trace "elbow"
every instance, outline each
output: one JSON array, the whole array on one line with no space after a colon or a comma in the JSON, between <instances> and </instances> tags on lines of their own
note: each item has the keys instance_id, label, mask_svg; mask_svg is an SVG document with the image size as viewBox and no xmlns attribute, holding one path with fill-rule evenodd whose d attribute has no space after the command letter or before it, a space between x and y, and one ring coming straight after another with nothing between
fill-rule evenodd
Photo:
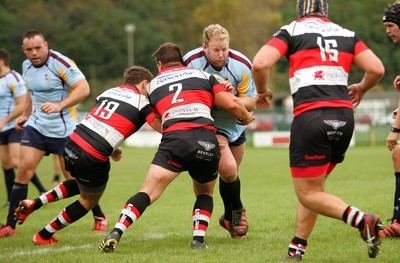
<instances>
[{"instance_id":1,"label":"elbow","mask_svg":"<svg viewBox=\"0 0 400 263\"><path fill-rule=\"evenodd\" d=\"M385 73L385 69L382 63L377 63L377 64L374 68L373 72L370 72L374 75L375 75L378 80L382 79Z\"/></svg>"},{"instance_id":2,"label":"elbow","mask_svg":"<svg viewBox=\"0 0 400 263\"><path fill-rule=\"evenodd\" d=\"M270 70L273 64L268 60L266 59L256 59L253 61L252 68L252 72L259 73L261 72Z\"/></svg>"},{"instance_id":3,"label":"elbow","mask_svg":"<svg viewBox=\"0 0 400 263\"><path fill-rule=\"evenodd\" d=\"M231 113L232 114L233 114L237 111L239 107L238 102L238 98L236 97L234 97L232 101L229 102L231 103L226 103L224 106L225 110Z\"/></svg>"},{"instance_id":4,"label":"elbow","mask_svg":"<svg viewBox=\"0 0 400 263\"><path fill-rule=\"evenodd\" d=\"M80 90L82 98L85 98L89 96L90 94L90 86L88 85L86 85L85 88L84 88Z\"/></svg>"},{"instance_id":5,"label":"elbow","mask_svg":"<svg viewBox=\"0 0 400 263\"><path fill-rule=\"evenodd\" d=\"M377 73L381 80L382 77L383 79L384 73L385 75L385 70L383 66L383 64L379 72L378 70L378 73Z\"/></svg>"},{"instance_id":6,"label":"elbow","mask_svg":"<svg viewBox=\"0 0 400 263\"><path fill-rule=\"evenodd\" d=\"M253 64L252 67L252 74L255 75L253 74L258 74L264 70L268 69L267 68L266 66L261 63L257 63L257 62Z\"/></svg>"},{"instance_id":7,"label":"elbow","mask_svg":"<svg viewBox=\"0 0 400 263\"><path fill-rule=\"evenodd\" d=\"M90 88L88 88L85 93L85 97L88 97L90 94Z\"/></svg>"}]
</instances>

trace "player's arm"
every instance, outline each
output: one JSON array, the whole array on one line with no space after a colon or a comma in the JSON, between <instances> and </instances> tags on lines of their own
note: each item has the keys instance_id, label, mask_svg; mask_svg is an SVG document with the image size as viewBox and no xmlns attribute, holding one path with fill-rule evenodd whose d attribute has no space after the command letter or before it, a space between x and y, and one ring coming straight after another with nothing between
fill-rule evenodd
<instances>
[{"instance_id":1,"label":"player's arm","mask_svg":"<svg viewBox=\"0 0 400 263\"><path fill-rule=\"evenodd\" d=\"M365 72L364 76L360 82L353 84L348 87L350 99L354 106L357 107L366 92L373 87L378 84L378 83L384 74L384 66L380 60L370 49L366 49L354 57L353 64L360 69Z\"/></svg>"},{"instance_id":2,"label":"player's arm","mask_svg":"<svg viewBox=\"0 0 400 263\"><path fill-rule=\"evenodd\" d=\"M24 109L24 103L26 95L22 95L15 98L15 107L13 112L12 112L3 119L0 121L4 123L4 125L14 119L21 115Z\"/></svg>"},{"instance_id":3,"label":"player's arm","mask_svg":"<svg viewBox=\"0 0 400 263\"><path fill-rule=\"evenodd\" d=\"M242 96L244 97L238 97L243 104L245 108L249 111L253 111L256 107L255 99L251 97L247 96Z\"/></svg>"},{"instance_id":4,"label":"player's arm","mask_svg":"<svg viewBox=\"0 0 400 263\"><path fill-rule=\"evenodd\" d=\"M68 96L63 100L58 103L54 103L48 102L42 104L41 106L41 110L46 113L54 113L62 111L63 109L71 107L76 105L84 100L90 93L90 88L88 83L86 79L82 79L70 86L70 92Z\"/></svg>"},{"instance_id":5,"label":"player's arm","mask_svg":"<svg viewBox=\"0 0 400 263\"><path fill-rule=\"evenodd\" d=\"M257 53L254 58L253 61L252 73L253 77L256 87L257 91L256 104L258 108L269 108L270 104L269 99L270 101L273 97L272 91L267 88L267 84L270 78L270 74L272 66L276 64L281 58L281 54L278 49L269 45L264 45Z\"/></svg>"},{"instance_id":6,"label":"player's arm","mask_svg":"<svg viewBox=\"0 0 400 263\"><path fill-rule=\"evenodd\" d=\"M237 95L248 111L253 111L256 107L255 98L254 93L255 95L255 86L254 81L252 77L252 73L251 69L246 66L242 66L238 69L239 73L241 69L242 73L240 74L242 75L240 83L236 86L237 91Z\"/></svg>"},{"instance_id":7,"label":"player's arm","mask_svg":"<svg viewBox=\"0 0 400 263\"><path fill-rule=\"evenodd\" d=\"M161 120L159 117L155 117L157 118L154 118L152 122L150 124L151 127L158 132L161 133L163 132Z\"/></svg>"},{"instance_id":8,"label":"player's arm","mask_svg":"<svg viewBox=\"0 0 400 263\"><path fill-rule=\"evenodd\" d=\"M31 92L28 90L25 95L23 100L22 107L23 108L22 113L16 120L15 126L16 130L21 131L23 130L23 126L31 114L32 112L32 101Z\"/></svg>"},{"instance_id":9,"label":"player's arm","mask_svg":"<svg viewBox=\"0 0 400 263\"><path fill-rule=\"evenodd\" d=\"M226 91L222 91L218 93L217 93L214 98L214 104L219 107L223 108L238 119L239 120L239 124L244 125L246 125L250 123L254 120L254 118L253 114L249 112L239 98Z\"/></svg>"}]
</instances>

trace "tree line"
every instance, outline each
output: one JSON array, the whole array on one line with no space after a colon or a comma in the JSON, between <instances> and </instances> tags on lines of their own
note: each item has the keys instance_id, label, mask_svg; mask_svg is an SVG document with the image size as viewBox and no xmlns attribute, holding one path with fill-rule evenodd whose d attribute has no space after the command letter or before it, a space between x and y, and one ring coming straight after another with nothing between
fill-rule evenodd
<instances>
[{"instance_id":1,"label":"tree line","mask_svg":"<svg viewBox=\"0 0 400 263\"><path fill-rule=\"evenodd\" d=\"M20 49L23 33L32 28L41 30L49 43L49 47L62 53L73 59L88 78L92 91L90 101L104 90L121 82L124 69L128 66L128 34L125 30L126 24L135 24L135 30L132 35L134 60L135 64L146 67L157 75L157 70L151 54L163 42L173 42L179 44L184 53L201 45L202 41L202 32L205 26L214 23L218 23L227 28L231 36L231 47L245 54L251 61L259 48L266 43L279 28L296 18L295 1L235 0L109 0L0 0L0 46L9 50L12 55L11 67L20 72L22 61L26 58ZM382 60L386 68L386 74L377 90L393 90L392 82L396 75L400 73L400 52L396 52L397 47L386 35L382 20L384 10L390 2L386 0L331 0L329 10L328 18L358 33L361 38ZM287 78L287 62L283 58L274 69L270 88L276 93L290 93ZM356 70L351 71L350 82L358 81L363 76Z\"/></svg>"}]
</instances>

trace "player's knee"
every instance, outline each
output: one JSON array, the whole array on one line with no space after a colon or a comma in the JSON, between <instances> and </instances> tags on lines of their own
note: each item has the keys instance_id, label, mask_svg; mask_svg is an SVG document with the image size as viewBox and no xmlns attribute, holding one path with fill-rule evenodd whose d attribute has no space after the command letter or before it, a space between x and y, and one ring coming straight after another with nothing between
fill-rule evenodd
<instances>
[{"instance_id":1,"label":"player's knee","mask_svg":"<svg viewBox=\"0 0 400 263\"><path fill-rule=\"evenodd\" d=\"M400 145L396 145L392 151L392 160L395 162L400 162Z\"/></svg>"},{"instance_id":2,"label":"player's knee","mask_svg":"<svg viewBox=\"0 0 400 263\"><path fill-rule=\"evenodd\" d=\"M222 180L227 183L231 183L237 180L237 174L235 170L227 170L221 171L221 169L219 174Z\"/></svg>"}]
</instances>

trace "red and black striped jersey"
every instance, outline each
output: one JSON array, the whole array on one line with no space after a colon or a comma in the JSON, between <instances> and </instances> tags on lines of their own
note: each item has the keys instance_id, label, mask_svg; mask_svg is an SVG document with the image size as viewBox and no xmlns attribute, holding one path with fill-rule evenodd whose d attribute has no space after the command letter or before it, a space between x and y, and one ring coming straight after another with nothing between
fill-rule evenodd
<instances>
[{"instance_id":1,"label":"red and black striped jersey","mask_svg":"<svg viewBox=\"0 0 400 263\"><path fill-rule=\"evenodd\" d=\"M160 114L164 133L173 130L187 130L200 127L208 128L215 131L213 118L211 117L210 110L213 104L215 94L222 91L226 91L225 86L218 83L214 76L201 70L188 68L183 66L174 66L162 70L150 83L147 88L150 103L154 112Z\"/></svg>"},{"instance_id":2,"label":"red and black striped jersey","mask_svg":"<svg viewBox=\"0 0 400 263\"><path fill-rule=\"evenodd\" d=\"M342 107L353 108L347 91L348 81L348 77L354 57L369 48L359 39L356 33L340 26L323 17L315 16L308 16L292 22L288 25L282 27L267 44L278 49L282 56L286 56L289 62L290 69L289 76L290 87L294 105L294 115L296 116L307 110L323 107Z\"/></svg>"},{"instance_id":3,"label":"red and black striped jersey","mask_svg":"<svg viewBox=\"0 0 400 263\"><path fill-rule=\"evenodd\" d=\"M95 105L90 112L80 124L78 124L74 132L70 137L75 142L95 157L108 156L128 137L138 130L146 122L150 123L154 120L155 115L151 110L148 99L138 91L136 87L130 86L119 86L107 90L97 97Z\"/></svg>"}]
</instances>

